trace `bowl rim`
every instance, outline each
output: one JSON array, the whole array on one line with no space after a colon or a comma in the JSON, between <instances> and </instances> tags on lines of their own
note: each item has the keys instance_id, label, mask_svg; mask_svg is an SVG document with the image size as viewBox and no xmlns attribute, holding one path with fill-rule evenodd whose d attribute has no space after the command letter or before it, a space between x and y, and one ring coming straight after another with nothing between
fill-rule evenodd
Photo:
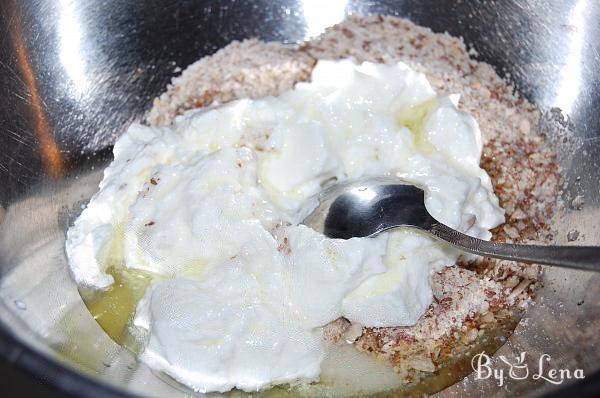
<instances>
[{"instance_id":1,"label":"bowl rim","mask_svg":"<svg viewBox=\"0 0 600 398\"><path fill-rule=\"evenodd\" d=\"M25 371L27 375L40 381L45 385L63 394L74 397L99 398L113 397L118 398L137 398L142 396L129 391L124 391L76 370L40 352L29 346L12 333L4 322L0 322L0 359ZM565 396L596 397L600 395L600 369L585 378L576 382L563 385L556 389L543 393L540 397L549 398L561 398Z\"/></svg>"},{"instance_id":2,"label":"bowl rim","mask_svg":"<svg viewBox=\"0 0 600 398\"><path fill-rule=\"evenodd\" d=\"M38 379L45 385L64 394L75 397L104 398L108 397L123 398L141 397L131 392L126 392L71 368L29 346L14 335L4 322L0 322L0 356L2 360L26 372L28 376Z\"/></svg>"}]
</instances>

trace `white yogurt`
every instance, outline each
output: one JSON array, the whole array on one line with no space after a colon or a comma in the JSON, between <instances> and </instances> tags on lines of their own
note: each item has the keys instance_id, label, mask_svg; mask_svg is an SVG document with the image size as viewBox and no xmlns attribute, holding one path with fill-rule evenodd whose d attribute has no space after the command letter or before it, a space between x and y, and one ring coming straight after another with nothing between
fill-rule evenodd
<instances>
[{"instance_id":1,"label":"white yogurt","mask_svg":"<svg viewBox=\"0 0 600 398\"><path fill-rule=\"evenodd\" d=\"M215 108L192 112L178 118L172 126L158 128L133 124L115 145L113 163L106 169L100 189L69 231L66 247L72 274L79 284L104 289L114 282L106 272L108 249L120 241L126 266L157 275L137 309L134 324L149 336L140 359L156 370L160 370L199 391L226 391L235 387L252 392L277 383L318 379L326 348L319 328L341 316L368 326L402 326L415 324L433 299L429 282L431 273L454 264L460 254L448 246L416 232L400 230L369 239L331 240L301 225L303 206L325 181L334 177L341 181L368 175L397 175L426 187L426 208L436 219L473 236L489 239L489 230L504 221L488 175L479 167L482 145L476 120L456 108L456 97L438 97L423 75L402 64L383 65L345 61L318 61L310 83L302 83L278 97L237 101Z\"/></svg>"}]
</instances>

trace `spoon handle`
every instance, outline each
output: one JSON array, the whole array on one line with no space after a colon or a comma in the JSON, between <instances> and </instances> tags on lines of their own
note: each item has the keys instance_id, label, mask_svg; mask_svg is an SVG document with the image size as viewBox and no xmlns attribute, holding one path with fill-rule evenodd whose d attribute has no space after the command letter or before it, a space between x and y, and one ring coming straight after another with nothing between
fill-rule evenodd
<instances>
[{"instance_id":1,"label":"spoon handle","mask_svg":"<svg viewBox=\"0 0 600 398\"><path fill-rule=\"evenodd\" d=\"M600 246L549 246L525 245L491 242L471 237L439 223L435 223L428 229L434 236L473 254L528 263L534 263L597 271L600 271Z\"/></svg>"}]
</instances>

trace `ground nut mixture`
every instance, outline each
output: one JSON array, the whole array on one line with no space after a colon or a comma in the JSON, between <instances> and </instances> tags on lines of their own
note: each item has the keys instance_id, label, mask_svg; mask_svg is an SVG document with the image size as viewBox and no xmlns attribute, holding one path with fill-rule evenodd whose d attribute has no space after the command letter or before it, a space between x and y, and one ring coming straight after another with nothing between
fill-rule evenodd
<instances>
[{"instance_id":1,"label":"ground nut mixture","mask_svg":"<svg viewBox=\"0 0 600 398\"><path fill-rule=\"evenodd\" d=\"M308 79L316 60L354 57L356 61L388 63L403 61L416 70L425 74L436 91L461 94L460 107L474 116L479 124L484 142L484 150L481 165L491 177L501 205L506 211L506 223L495 229L493 240L511 242L549 242L552 238L549 224L561 180L554 152L549 147L542 132L535 130L540 116L536 108L517 94L512 86L498 76L490 65L475 61L461 40L446 34L436 34L407 20L394 17L371 16L367 17L352 16L315 39L298 47L252 40L232 43L215 54L191 65L169 85L166 92L156 99L147 120L152 125L167 124L187 110L243 98L257 98L268 95L277 95L291 88L297 82ZM435 371L454 353L466 347L500 318L507 317L511 309L527 306L540 274L540 266L487 259L447 268L433 277L434 302L416 325L409 327L383 328L363 328L341 319L330 324L324 331L326 337L335 342L353 342L357 348L392 362L399 373L409 381L422 374Z\"/></svg>"}]
</instances>

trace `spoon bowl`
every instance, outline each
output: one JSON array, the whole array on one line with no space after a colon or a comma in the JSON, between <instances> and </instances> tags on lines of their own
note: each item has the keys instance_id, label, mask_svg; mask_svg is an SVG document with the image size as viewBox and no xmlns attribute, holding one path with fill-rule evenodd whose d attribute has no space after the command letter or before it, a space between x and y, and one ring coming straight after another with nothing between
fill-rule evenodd
<instances>
[{"instance_id":1,"label":"spoon bowl","mask_svg":"<svg viewBox=\"0 0 600 398\"><path fill-rule=\"evenodd\" d=\"M341 183L334 183L328 186L318 195L319 205L302 223L331 238L348 239L355 237L361 237L374 236L389 229L401 226L425 229L431 228L436 221L428 212L424 204L425 194L424 190L406 181L392 177L376 177L372 178L364 178Z\"/></svg>"}]
</instances>

